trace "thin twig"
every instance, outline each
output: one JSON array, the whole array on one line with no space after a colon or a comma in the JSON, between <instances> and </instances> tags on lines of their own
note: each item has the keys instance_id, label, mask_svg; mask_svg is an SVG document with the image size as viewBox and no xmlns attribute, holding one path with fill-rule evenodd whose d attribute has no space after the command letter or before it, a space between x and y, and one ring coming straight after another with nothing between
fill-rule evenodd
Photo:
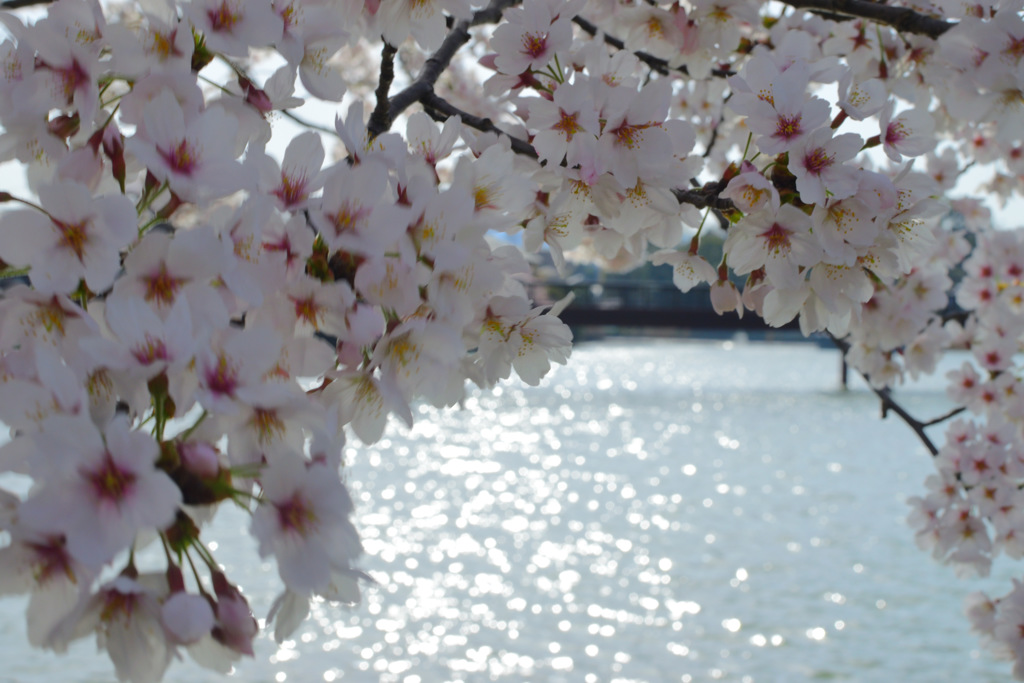
<instances>
[{"instance_id":1,"label":"thin twig","mask_svg":"<svg viewBox=\"0 0 1024 683\"><path fill-rule=\"evenodd\" d=\"M286 110L278 110L283 116L304 127L331 135L337 137L338 133L335 129L320 125L306 120Z\"/></svg>"},{"instance_id":2,"label":"thin twig","mask_svg":"<svg viewBox=\"0 0 1024 683\"><path fill-rule=\"evenodd\" d=\"M688 68L684 65L672 68L667 61L642 51L631 51L639 60L655 71L662 75L666 75L673 71L689 76ZM572 21L585 32L592 36L596 36L599 30L596 25L580 16L575 16ZM623 40L604 32L603 39L605 43L619 50L628 50ZM711 74L717 77L725 77L735 74L732 70L720 69L712 69Z\"/></svg>"},{"instance_id":3,"label":"thin twig","mask_svg":"<svg viewBox=\"0 0 1024 683\"><path fill-rule=\"evenodd\" d=\"M865 373L859 370L857 372L864 378L870 388L880 400L882 405L882 419L886 417L890 411L894 413L904 421L918 437L922 443L933 457L938 455L939 450L925 432L926 428L948 420L963 411L964 407L959 407L929 421L922 421L914 417L893 398L891 391L887 388L876 388ZM850 349L850 343L836 337L830 333L826 333L835 346L845 355Z\"/></svg>"},{"instance_id":4,"label":"thin twig","mask_svg":"<svg viewBox=\"0 0 1024 683\"><path fill-rule=\"evenodd\" d=\"M951 410L945 414L923 423L922 426L927 427L944 422L960 414L966 410L965 406L961 406Z\"/></svg>"}]
</instances>

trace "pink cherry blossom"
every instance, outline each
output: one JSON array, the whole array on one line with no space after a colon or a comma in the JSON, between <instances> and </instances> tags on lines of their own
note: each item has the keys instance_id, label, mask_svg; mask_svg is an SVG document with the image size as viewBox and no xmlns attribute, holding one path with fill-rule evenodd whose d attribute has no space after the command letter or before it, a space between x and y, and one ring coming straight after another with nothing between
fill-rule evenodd
<instances>
[{"instance_id":1,"label":"pink cherry blossom","mask_svg":"<svg viewBox=\"0 0 1024 683\"><path fill-rule=\"evenodd\" d=\"M353 509L352 501L338 479L325 471L325 466L316 464L305 465L292 459L287 466L270 466L259 479L265 498L253 516L252 532L258 541L261 557L273 555L276 559L282 579L291 590L303 594L326 591L330 583L332 569L346 569L362 552L362 547L349 518Z\"/></svg>"},{"instance_id":2,"label":"pink cherry blossom","mask_svg":"<svg viewBox=\"0 0 1024 683\"><path fill-rule=\"evenodd\" d=\"M22 505L21 514L25 521L38 529L62 533L66 536L68 552L77 560L90 567L98 567L129 546L139 532L163 528L172 521L181 499L181 493L166 474L154 466L159 452L155 441L147 434L132 430L124 419L115 419L107 425L102 435L91 422L80 417L53 417L52 421L60 423L60 430L48 429L36 444L46 448L50 459L63 455L67 462L55 463L43 486Z\"/></svg>"},{"instance_id":3,"label":"pink cherry blossom","mask_svg":"<svg viewBox=\"0 0 1024 683\"><path fill-rule=\"evenodd\" d=\"M45 214L33 211L19 211L8 214L0 230L0 257L10 263L30 266L30 276L33 286L40 291L55 293L72 293L82 279L91 290L99 292L109 288L113 282L119 265L119 251L136 236L136 218L134 209L125 198L113 195L94 198L87 187L76 182L64 181L41 187L40 198Z\"/></svg>"},{"instance_id":4,"label":"pink cherry blossom","mask_svg":"<svg viewBox=\"0 0 1024 683\"><path fill-rule=\"evenodd\" d=\"M128 139L127 147L148 169L158 180L168 182L172 190L185 200L195 201L225 196L250 184L244 172L234 160L234 133L238 123L220 108L209 108L187 121L183 109L171 92L163 91L143 107L143 117L145 124L145 139L136 136Z\"/></svg>"}]
</instances>

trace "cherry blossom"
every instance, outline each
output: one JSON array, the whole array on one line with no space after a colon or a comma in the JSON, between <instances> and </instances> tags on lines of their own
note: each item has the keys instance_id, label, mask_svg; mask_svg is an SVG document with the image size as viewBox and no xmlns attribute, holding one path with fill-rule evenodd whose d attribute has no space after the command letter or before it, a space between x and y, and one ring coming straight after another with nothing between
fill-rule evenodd
<instances>
[{"instance_id":1,"label":"cherry blossom","mask_svg":"<svg viewBox=\"0 0 1024 683\"><path fill-rule=\"evenodd\" d=\"M20 507L20 517L35 528L65 535L69 555L87 566L100 567L117 553L128 548L138 533L144 529L161 528L171 523L181 498L180 492L167 475L154 467L158 452L157 444L147 435L131 430L124 419L116 419L109 423L102 434L86 418L58 417L49 418L60 425L60 432L49 428L35 441L46 455L42 464L45 484ZM52 461L59 454L64 454L71 461L62 463Z\"/></svg>"},{"instance_id":2,"label":"cherry blossom","mask_svg":"<svg viewBox=\"0 0 1024 683\"><path fill-rule=\"evenodd\" d=\"M845 134L833 137L829 129L818 129L791 148L790 155L792 160L790 170L797 178L796 185L803 201L809 204L824 205L827 199L844 199L856 193L858 184L855 169L845 165L846 161L853 159L863 146L863 138L854 134Z\"/></svg>"},{"instance_id":3,"label":"cherry blossom","mask_svg":"<svg viewBox=\"0 0 1024 683\"><path fill-rule=\"evenodd\" d=\"M505 22L496 29L490 41L492 47L496 52L495 65L500 72L516 75L528 70L541 70L560 52L567 53L572 41L571 15L566 12L569 8L568 3L551 2L546 0L528 0L521 6L507 10L504 15Z\"/></svg>"},{"instance_id":4,"label":"cherry blossom","mask_svg":"<svg viewBox=\"0 0 1024 683\"><path fill-rule=\"evenodd\" d=\"M354 528L349 520L353 506L346 490L338 479L327 475L325 466L314 463L306 466L292 458L287 466L272 466L263 473L260 482L265 498L253 517L253 533L258 541L261 556L275 555L282 579L289 589L301 594L327 591L331 581L331 570L346 569L363 551Z\"/></svg>"},{"instance_id":5,"label":"cherry blossom","mask_svg":"<svg viewBox=\"0 0 1024 683\"><path fill-rule=\"evenodd\" d=\"M234 160L234 133L238 123L220 108L212 108L199 113L186 123L185 112L171 91L164 90L143 107L146 141L136 136L128 139L128 148L149 170L158 180L167 182L175 193L189 201L226 196L248 184L239 165Z\"/></svg>"},{"instance_id":6,"label":"cherry blossom","mask_svg":"<svg viewBox=\"0 0 1024 683\"><path fill-rule=\"evenodd\" d=\"M772 326L798 321L802 333L828 330L853 366L892 402L897 385L937 371L947 351L965 349L946 381L955 410L930 422L902 415L934 458L935 471L911 503L911 532L922 547L961 574L984 574L997 556L1024 557L1024 395L1020 357L1024 335L1024 244L1017 232L991 230L992 202L1016 200L1024 189L1021 8L937 1L927 6L845 3L842 16L750 0L696 0L683 6L552 0L471 4L462 0L145 0L116 7L89 0L62 0L35 11L0 9L0 160L22 167L25 182L0 188L0 269L8 280L0 298L0 416L13 433L0 452L0 469L32 480L23 496L0 489L0 591L29 593L29 643L61 651L75 638L94 631L122 680L158 680L179 655L221 672L252 652L259 622L208 546L205 521L225 500L249 508L260 556L275 558L284 587L268 618L279 640L296 630L314 599L355 603L371 577L355 567L362 550L341 451L349 434L365 445L383 438L390 414L410 426L417 401L447 407L463 400L467 381L486 387L512 376L533 385L571 354L572 332L558 317L568 300L540 307L528 296L529 259L546 252L563 274L575 258L622 270L647 263L669 266L680 290L704 289L718 314L753 312ZM1020 581L1004 597L973 596L968 615L984 640L1024 678ZM150 537L164 550L160 573L139 574L133 550ZM726 232L721 261L713 265L700 254L718 227ZM315 120L319 105L349 100L331 127Z\"/></svg>"},{"instance_id":7,"label":"cherry blossom","mask_svg":"<svg viewBox=\"0 0 1024 683\"><path fill-rule=\"evenodd\" d=\"M125 198L113 195L95 198L86 186L68 181L39 188L43 212L27 211L10 212L0 233L0 256L7 262L31 267L31 282L38 291L71 294L82 279L92 291L103 291L112 285L119 265L116 252L126 246L135 236L135 210Z\"/></svg>"}]
</instances>

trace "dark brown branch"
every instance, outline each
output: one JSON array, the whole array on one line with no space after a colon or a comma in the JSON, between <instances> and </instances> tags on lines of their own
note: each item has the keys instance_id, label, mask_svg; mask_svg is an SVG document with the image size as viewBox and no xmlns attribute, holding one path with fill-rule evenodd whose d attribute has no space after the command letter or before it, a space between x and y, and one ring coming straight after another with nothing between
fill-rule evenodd
<instances>
[{"instance_id":1,"label":"dark brown branch","mask_svg":"<svg viewBox=\"0 0 1024 683\"><path fill-rule=\"evenodd\" d=\"M643 52L634 52L634 55L652 69L663 75L667 75L670 70L666 61ZM595 36L598 32L597 26L580 16L575 16L572 21L584 31L591 36ZM620 39L605 33L604 38L605 43L619 50L627 50L624 42Z\"/></svg>"},{"instance_id":2,"label":"dark brown branch","mask_svg":"<svg viewBox=\"0 0 1024 683\"><path fill-rule=\"evenodd\" d=\"M923 427L927 427L942 423L960 414L966 410L965 406L961 406L951 410L946 413L926 422L922 424Z\"/></svg>"},{"instance_id":3,"label":"dark brown branch","mask_svg":"<svg viewBox=\"0 0 1024 683\"><path fill-rule=\"evenodd\" d=\"M394 58L398 50L388 42L384 41L381 56L380 76L378 86L375 92L376 98L376 105L367 125L368 136L371 140L388 128L391 120L390 115L389 90L394 79Z\"/></svg>"},{"instance_id":4,"label":"dark brown branch","mask_svg":"<svg viewBox=\"0 0 1024 683\"><path fill-rule=\"evenodd\" d=\"M677 189L672 191L679 202L693 205L699 209L710 208L716 211L731 211L736 208L731 199L720 198L719 194L722 189L718 187L719 183L708 183L703 188L686 190Z\"/></svg>"},{"instance_id":5,"label":"dark brown branch","mask_svg":"<svg viewBox=\"0 0 1024 683\"><path fill-rule=\"evenodd\" d=\"M667 61L642 51L631 51L636 57L654 71L662 75L667 75L673 71L689 76L689 72L685 64L678 67L670 67ZM580 16L573 17L573 22L585 32L592 36L597 35L598 27L589 21ZM621 39L605 33L603 38L605 43L619 50L629 50ZM712 69L711 74L718 77L726 77L734 74L732 70Z\"/></svg>"},{"instance_id":6,"label":"dark brown branch","mask_svg":"<svg viewBox=\"0 0 1024 683\"><path fill-rule=\"evenodd\" d=\"M925 35L935 39L957 24L922 14L910 8L894 6L868 0L781 0L783 3L798 9L812 10L865 19L890 26L902 33L909 33Z\"/></svg>"},{"instance_id":7,"label":"dark brown branch","mask_svg":"<svg viewBox=\"0 0 1024 683\"><path fill-rule=\"evenodd\" d=\"M893 398L891 392L888 388L877 388L872 385L867 375L858 370L859 374L867 381L868 385L880 400L882 409L882 418L886 418L890 411L894 413L910 427L933 457L938 455L939 450L927 435L925 429L950 419L965 410L963 407L956 408L938 417L928 421L921 421L914 417ZM849 343L832 335L827 333L834 345L845 355L851 347Z\"/></svg>"},{"instance_id":8,"label":"dark brown branch","mask_svg":"<svg viewBox=\"0 0 1024 683\"><path fill-rule=\"evenodd\" d=\"M452 116L457 115L461 117L463 124L480 131L487 132L492 132L510 139L512 150L518 154L536 159L537 153L529 142L513 136L497 127L491 120L473 115L459 109L431 90L419 99L427 114L436 120L443 121Z\"/></svg>"},{"instance_id":9,"label":"dark brown branch","mask_svg":"<svg viewBox=\"0 0 1024 683\"><path fill-rule=\"evenodd\" d=\"M938 456L938 449L924 431L927 424L920 421L912 416L898 403L893 398L889 389L885 388L875 388L868 380L869 387L880 399L882 406L882 418L887 417L889 411L893 412L905 422L918 437L932 456Z\"/></svg>"},{"instance_id":10,"label":"dark brown branch","mask_svg":"<svg viewBox=\"0 0 1024 683\"><path fill-rule=\"evenodd\" d=\"M52 4L57 0L6 0L0 4L0 8L5 9L16 9L39 5Z\"/></svg>"},{"instance_id":11,"label":"dark brown branch","mask_svg":"<svg viewBox=\"0 0 1024 683\"><path fill-rule=\"evenodd\" d=\"M498 21L505 9L516 4L520 0L493 0L487 7L474 13L470 20L458 22L450 31L438 49L428 58L416 80L389 100L388 115L384 121L378 123L378 129L367 129L373 137L388 130L393 123L395 118L413 104L420 101L433 91L434 85L451 62L458 50L464 46L470 39L469 29L473 26Z\"/></svg>"}]
</instances>

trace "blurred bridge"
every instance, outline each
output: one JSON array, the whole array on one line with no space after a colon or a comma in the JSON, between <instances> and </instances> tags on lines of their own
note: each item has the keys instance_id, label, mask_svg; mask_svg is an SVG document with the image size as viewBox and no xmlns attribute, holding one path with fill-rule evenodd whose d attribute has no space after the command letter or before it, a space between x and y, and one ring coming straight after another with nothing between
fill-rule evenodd
<instances>
[{"instance_id":1,"label":"blurred bridge","mask_svg":"<svg viewBox=\"0 0 1024 683\"><path fill-rule=\"evenodd\" d=\"M724 333L741 331L771 334L785 331L788 338L795 330L799 335L799 326L795 321L781 328L773 328L764 323L759 317L749 312L741 318L734 312L718 315L710 304L709 286L700 286L684 294L670 282L641 279L616 279L599 282L569 279L537 281L528 286L534 301L539 304L552 303L572 292L575 300L558 316L567 324L574 328L584 327L615 328L619 331L655 328L665 330Z\"/></svg>"}]
</instances>

